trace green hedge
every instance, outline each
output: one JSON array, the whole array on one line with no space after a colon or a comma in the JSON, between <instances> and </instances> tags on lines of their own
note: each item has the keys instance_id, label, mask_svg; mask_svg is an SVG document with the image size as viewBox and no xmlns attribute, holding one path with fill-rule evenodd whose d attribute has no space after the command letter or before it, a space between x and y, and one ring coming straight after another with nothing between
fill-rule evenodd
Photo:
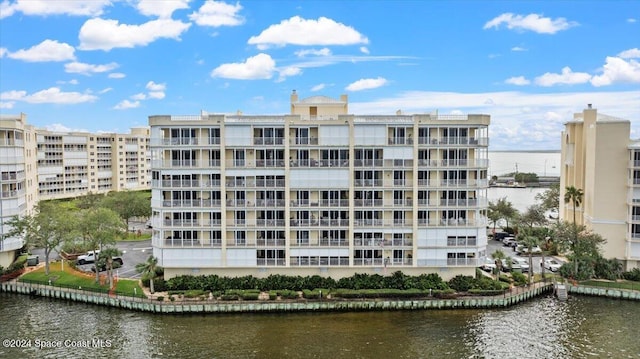
<instances>
[{"instance_id":1,"label":"green hedge","mask_svg":"<svg viewBox=\"0 0 640 359\"><path fill-rule=\"evenodd\" d=\"M347 299L356 298L417 298L429 296L429 291L425 291L417 289L397 290L399 289L364 289L360 290L338 289L331 292L331 297L338 297Z\"/></svg>"},{"instance_id":2,"label":"green hedge","mask_svg":"<svg viewBox=\"0 0 640 359\"><path fill-rule=\"evenodd\" d=\"M258 289L263 291L276 290L286 290L301 291L305 289L312 290L316 288L322 288L333 289L337 288L352 289L402 289L441 290L450 288L437 273L409 276L397 271L388 276L361 274L356 274L351 277L342 278L337 283L334 279L317 275L304 277L298 276L271 275L265 278L257 278L252 276L234 277L220 277L216 275L200 276L185 275L172 278L166 282L166 289L172 291L198 289L208 291L223 291L229 289Z\"/></svg>"}]
</instances>

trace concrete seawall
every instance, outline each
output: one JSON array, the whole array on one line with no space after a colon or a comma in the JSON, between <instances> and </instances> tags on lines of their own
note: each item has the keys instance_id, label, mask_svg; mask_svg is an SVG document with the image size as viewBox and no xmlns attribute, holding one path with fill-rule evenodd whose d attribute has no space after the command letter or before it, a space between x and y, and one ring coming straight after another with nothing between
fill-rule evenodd
<instances>
[{"instance_id":1,"label":"concrete seawall","mask_svg":"<svg viewBox=\"0 0 640 359\"><path fill-rule=\"evenodd\" d=\"M223 302L219 301L161 302L148 299L117 296L111 296L107 294L89 292L71 289L66 289L36 284L17 282L0 283L0 292L16 293L92 304L152 313L238 313L322 311L376 311L399 310L452 309L466 309L499 308L508 307L553 291L553 284L539 284L532 288L521 289L515 293L509 293L499 297L469 297L454 299L383 300L364 299L350 300L305 300L267 301L243 301Z\"/></svg>"},{"instance_id":2,"label":"concrete seawall","mask_svg":"<svg viewBox=\"0 0 640 359\"><path fill-rule=\"evenodd\" d=\"M629 290L610 288L588 286L574 285L568 285L567 287L570 295L571 294L606 297L610 298L640 301L640 291Z\"/></svg>"}]
</instances>

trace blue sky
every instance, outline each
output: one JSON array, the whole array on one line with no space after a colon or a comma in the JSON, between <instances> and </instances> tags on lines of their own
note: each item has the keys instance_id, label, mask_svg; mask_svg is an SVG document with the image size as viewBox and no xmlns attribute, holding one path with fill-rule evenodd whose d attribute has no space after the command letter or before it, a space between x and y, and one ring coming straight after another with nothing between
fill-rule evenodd
<instances>
[{"instance_id":1,"label":"blue sky","mask_svg":"<svg viewBox=\"0 0 640 359\"><path fill-rule=\"evenodd\" d=\"M351 114L432 113L484 113L492 115L490 150L558 149L562 126L591 102L601 113L632 120L632 137L640 137L640 1L240 1L236 2L185 0L0 0L0 114L26 113L30 124L55 130L127 132L130 127L146 126L148 115L213 113L286 114L289 110L289 96L294 88L301 98L318 95L335 97L348 93Z\"/></svg>"}]
</instances>

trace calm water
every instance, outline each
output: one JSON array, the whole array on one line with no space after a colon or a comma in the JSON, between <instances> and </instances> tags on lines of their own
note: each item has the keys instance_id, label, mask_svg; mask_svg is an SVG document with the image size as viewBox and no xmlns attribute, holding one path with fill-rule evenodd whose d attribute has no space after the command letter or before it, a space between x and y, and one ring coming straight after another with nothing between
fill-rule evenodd
<instances>
[{"instance_id":1,"label":"calm water","mask_svg":"<svg viewBox=\"0 0 640 359\"><path fill-rule=\"evenodd\" d=\"M560 176L560 151L554 151L520 152L514 151L488 151L489 165L489 177L494 175L499 176L509 173L516 172L536 173L540 176Z\"/></svg>"},{"instance_id":2,"label":"calm water","mask_svg":"<svg viewBox=\"0 0 640 359\"><path fill-rule=\"evenodd\" d=\"M0 357L43 358L78 357L117 358L582 358L640 358L640 341L637 336L640 319L640 303L596 298L572 296L567 302L560 302L551 297L544 297L512 308L497 310L468 310L336 313L161 316L3 293L0 297L0 339L31 339L31 348L20 349L0 347ZM69 348L66 344L95 340L102 340L104 348ZM36 349L36 339L43 341L62 341L62 348Z\"/></svg>"}]
</instances>

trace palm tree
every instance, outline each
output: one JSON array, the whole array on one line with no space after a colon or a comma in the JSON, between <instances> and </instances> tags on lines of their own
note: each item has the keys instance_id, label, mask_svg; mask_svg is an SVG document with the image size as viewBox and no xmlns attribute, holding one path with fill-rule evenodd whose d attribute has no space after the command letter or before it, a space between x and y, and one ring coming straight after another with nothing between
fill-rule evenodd
<instances>
[{"instance_id":1,"label":"palm tree","mask_svg":"<svg viewBox=\"0 0 640 359\"><path fill-rule=\"evenodd\" d=\"M501 250L496 250L493 254L492 252L491 258L494 259L496 266L496 280L499 280L499 276L502 269L502 267L503 261L506 257L505 253Z\"/></svg>"},{"instance_id":2,"label":"palm tree","mask_svg":"<svg viewBox=\"0 0 640 359\"><path fill-rule=\"evenodd\" d=\"M154 284L153 280L157 277L157 272L159 268L158 263L158 259L152 255L148 257L146 262L136 264L136 270L144 276L148 276L150 283L149 287L150 289L150 293L153 294L154 292Z\"/></svg>"},{"instance_id":3,"label":"palm tree","mask_svg":"<svg viewBox=\"0 0 640 359\"><path fill-rule=\"evenodd\" d=\"M564 200L565 204L571 202L573 206L573 214L574 236L574 248L577 243L578 239L578 235L576 217L576 207L580 206L582 202L584 194L583 190L577 188L573 186L568 186L565 190ZM574 275L577 275L578 269L578 261L574 254Z\"/></svg>"},{"instance_id":4,"label":"palm tree","mask_svg":"<svg viewBox=\"0 0 640 359\"><path fill-rule=\"evenodd\" d=\"M528 274L529 278L529 284L533 283L532 282L532 274L533 268L532 257L533 247L535 247L539 242L538 238L534 236L527 233L522 240L522 244L526 247L528 251L529 269Z\"/></svg>"},{"instance_id":5,"label":"palm tree","mask_svg":"<svg viewBox=\"0 0 640 359\"><path fill-rule=\"evenodd\" d=\"M105 261L110 290L114 286L113 279L113 265L114 261L113 258L122 254L117 248L113 247L108 247L103 249L100 253L101 260ZM96 261L96 271L99 268Z\"/></svg>"}]
</instances>

